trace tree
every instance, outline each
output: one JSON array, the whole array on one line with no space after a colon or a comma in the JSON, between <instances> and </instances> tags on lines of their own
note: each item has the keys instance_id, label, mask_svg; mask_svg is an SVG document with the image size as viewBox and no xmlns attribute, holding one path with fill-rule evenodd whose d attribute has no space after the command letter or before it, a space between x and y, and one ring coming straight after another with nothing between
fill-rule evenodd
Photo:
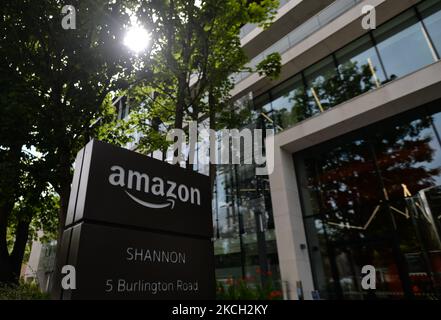
<instances>
[{"instance_id":1,"label":"tree","mask_svg":"<svg viewBox=\"0 0 441 320\"><path fill-rule=\"evenodd\" d=\"M16 202L28 185L26 181L27 173L34 164L32 155L25 149L32 144L34 138L33 131L33 120L32 115L37 111L39 99L33 92L28 90L27 77L12 65L4 51L5 38L1 38L2 51L0 65L0 282L11 282L16 281L27 238L27 228L28 222L24 219L18 219L14 226L15 242L11 251L8 250L7 233L9 222ZM3 19L1 26L2 30L6 27Z\"/></svg>"},{"instance_id":2,"label":"tree","mask_svg":"<svg viewBox=\"0 0 441 320\"><path fill-rule=\"evenodd\" d=\"M60 8L58 1L54 1L49 9L47 4L37 5L28 23L35 25L35 19L43 20L37 30L33 29L28 41L34 44L34 49L28 66L38 77L34 83L43 98L43 103L39 111L37 126L40 130L38 131L36 148L45 155L46 162L54 168L49 181L60 196L60 227L64 226L72 176L72 165L77 152L91 139L91 123L99 117L107 94L125 83L121 81L124 71L131 71L131 64L121 46L121 41L124 30L124 25L128 23L128 16L120 2L112 3L105 1L75 1L70 3L77 9L77 16L81 18L76 30L63 30L56 21L51 21L50 16L59 15Z\"/></svg>"},{"instance_id":3,"label":"tree","mask_svg":"<svg viewBox=\"0 0 441 320\"><path fill-rule=\"evenodd\" d=\"M270 55L253 69L245 65L249 60L241 46L240 28L247 23L255 23L267 28L274 17L278 4L276 0L251 1L239 0L218 1L214 0L193 1L183 0L143 0L134 9L138 18L152 34L152 41L149 52L141 56L133 86L126 93L130 98L131 113L129 123L130 131L137 131L143 133L138 145L138 150L145 153L159 149L164 151L168 145L165 141L165 132L171 129L182 129L189 120L199 121L201 117L208 116L210 129L219 129L219 112L231 110L230 91L234 85L233 74L242 71L255 71L275 78L280 71L280 55L276 53ZM215 165L210 165L210 175L214 183Z\"/></svg>"},{"instance_id":4,"label":"tree","mask_svg":"<svg viewBox=\"0 0 441 320\"><path fill-rule=\"evenodd\" d=\"M110 93L128 88L128 77L132 80L131 92L138 92L143 101L138 106L139 110L146 107L145 98L150 98L147 111L139 114L137 125L146 128L146 121L154 130L148 130L150 143L160 145L164 139L157 129L163 124L181 128L186 118L191 119L207 109L206 98L218 107L226 98L227 87L232 85L228 77L247 61L240 47L239 31L241 26L249 21L265 24L271 20L277 0L264 0L259 3L240 1L203 1L198 5L191 1L173 0L129 1L73 0L69 3L74 7L77 18L76 29L62 29L62 3L58 0L38 1L24 0L20 2L9 0L2 3L0 53L2 61L1 90L0 168L1 172L0 227L0 282L16 278L17 267L12 265L7 244L7 228L22 225L24 232L10 232L22 249L29 232L29 223L42 211L37 206L53 189L59 196L59 232L64 227L72 177L72 165L78 151L94 136L100 135L116 123L119 127L108 136L121 144L128 139L118 134L137 129L133 124L116 122ZM122 36L130 20L128 8L137 14L153 33L150 55L138 59L122 47ZM258 67L266 70L278 68L280 57L272 55L272 63Z\"/></svg>"},{"instance_id":5,"label":"tree","mask_svg":"<svg viewBox=\"0 0 441 320\"><path fill-rule=\"evenodd\" d=\"M10 255L9 261L12 271L14 284L18 281L23 261L27 261L29 257L32 241L37 240L43 242L51 241L57 239L58 231L58 221L59 197L54 194L48 187L42 193L41 188L35 185L30 185L27 189L25 193L16 203L8 220L8 235L7 239Z\"/></svg>"},{"instance_id":6,"label":"tree","mask_svg":"<svg viewBox=\"0 0 441 320\"><path fill-rule=\"evenodd\" d=\"M94 130L90 124L104 122L109 112L108 95L111 91L125 86L124 74L133 71L128 51L122 47L122 36L129 23L129 17L124 5L132 1L109 2L102 0L70 1L76 10L77 20L76 29L63 29L61 24L63 3L57 0L39 1L24 0L19 2L10 0L3 2L0 11L2 15L1 23L2 35L0 39L1 72L0 149L1 174L0 191L0 281L10 281L16 278L15 267L11 265L6 241L7 231L13 209L26 203L26 208L33 208L49 183L60 197L59 224L61 230L64 225L72 178L72 165L77 153L91 137ZM28 165L32 157L28 151L32 148L40 153L38 176L34 176ZM20 187L19 182L24 177L40 182L38 191L29 189L30 184ZM27 238L29 228L21 228L27 232L15 233L21 240ZM18 221L28 224L33 220L29 217ZM102 113L102 122L96 122Z\"/></svg>"}]
</instances>

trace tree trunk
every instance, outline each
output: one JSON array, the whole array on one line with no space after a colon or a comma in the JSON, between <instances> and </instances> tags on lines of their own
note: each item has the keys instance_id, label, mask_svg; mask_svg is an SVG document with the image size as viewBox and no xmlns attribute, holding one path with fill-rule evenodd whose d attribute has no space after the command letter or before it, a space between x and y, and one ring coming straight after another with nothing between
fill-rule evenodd
<instances>
[{"instance_id":1,"label":"tree trunk","mask_svg":"<svg viewBox=\"0 0 441 320\"><path fill-rule=\"evenodd\" d=\"M178 80L178 88L176 105L175 112L175 118L174 129L182 129L183 125L184 112L185 108L186 83L185 79L185 75L181 75Z\"/></svg>"},{"instance_id":2,"label":"tree trunk","mask_svg":"<svg viewBox=\"0 0 441 320\"><path fill-rule=\"evenodd\" d=\"M16 231L14 246L10 259L11 259L12 270L14 278L15 279L19 280L23 260L26 246L28 241L29 231L30 220L26 221L20 221L17 226Z\"/></svg>"},{"instance_id":3,"label":"tree trunk","mask_svg":"<svg viewBox=\"0 0 441 320\"><path fill-rule=\"evenodd\" d=\"M0 206L0 283L4 283L9 284L14 282L13 269L7 245L7 233L8 217L14 205L9 203Z\"/></svg>"},{"instance_id":4,"label":"tree trunk","mask_svg":"<svg viewBox=\"0 0 441 320\"><path fill-rule=\"evenodd\" d=\"M184 80L182 76L178 78L178 85L177 100L175 110L175 118L174 129L182 129L183 125L184 114L185 106L185 78ZM180 148L176 148L174 155L175 159L179 159L180 160L182 158L182 154L179 154L181 149ZM180 166L180 161L178 161L176 165Z\"/></svg>"},{"instance_id":5,"label":"tree trunk","mask_svg":"<svg viewBox=\"0 0 441 320\"><path fill-rule=\"evenodd\" d=\"M8 173L9 179L4 183L8 186L8 190L1 195L3 197L0 206L0 283L14 283L14 272L12 262L9 254L7 242L7 237L8 219L14 207L15 199L15 192L19 183L19 169L18 169L21 158L22 145L18 143L11 146L8 156L5 162L8 166L8 169L13 171Z\"/></svg>"}]
</instances>

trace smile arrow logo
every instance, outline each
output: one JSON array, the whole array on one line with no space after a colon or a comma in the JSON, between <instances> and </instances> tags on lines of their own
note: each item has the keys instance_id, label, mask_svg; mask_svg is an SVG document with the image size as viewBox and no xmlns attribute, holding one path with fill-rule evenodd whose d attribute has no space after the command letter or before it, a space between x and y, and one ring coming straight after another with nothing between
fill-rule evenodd
<instances>
[{"instance_id":1,"label":"smile arrow logo","mask_svg":"<svg viewBox=\"0 0 441 320\"><path fill-rule=\"evenodd\" d=\"M144 201L139 199L131 194L127 191L124 192L133 200L139 204L145 207L155 209L160 209L165 208L170 206L171 208L172 209L173 209L175 204L175 200L171 199L167 199L167 203L157 204Z\"/></svg>"}]
</instances>

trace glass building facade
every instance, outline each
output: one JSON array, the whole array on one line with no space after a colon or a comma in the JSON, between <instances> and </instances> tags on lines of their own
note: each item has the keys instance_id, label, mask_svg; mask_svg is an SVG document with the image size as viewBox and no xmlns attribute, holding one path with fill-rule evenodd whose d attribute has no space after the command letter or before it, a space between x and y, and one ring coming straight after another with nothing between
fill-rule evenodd
<instances>
[{"instance_id":1,"label":"glass building facade","mask_svg":"<svg viewBox=\"0 0 441 320\"><path fill-rule=\"evenodd\" d=\"M361 266L369 263L377 266L377 276L381 290L377 290L377 297L440 297L441 266L440 243L441 149L440 141L441 105L439 101L381 123L298 153L294 157L299 182L309 253L315 285L323 298L366 298L357 283ZM440 60L441 46L441 0L425 0L383 24L251 101L245 98L237 103L236 115L248 128L271 128L279 132L320 114L331 108L414 72ZM216 271L218 280L243 277L259 282L269 275L276 279L280 278L268 178L256 176L252 165L226 165L218 167L213 203L214 213Z\"/></svg>"},{"instance_id":2,"label":"glass building facade","mask_svg":"<svg viewBox=\"0 0 441 320\"><path fill-rule=\"evenodd\" d=\"M294 156L303 209L304 223L308 240L315 284L322 297L352 299L369 298L369 292L360 288L361 270L364 265L376 266L377 278L377 290L370 292L377 298L398 298L414 296L424 298L441 298L441 130L441 101L436 101L431 104L392 118L298 153Z\"/></svg>"},{"instance_id":3,"label":"glass building facade","mask_svg":"<svg viewBox=\"0 0 441 320\"><path fill-rule=\"evenodd\" d=\"M286 129L308 118L318 115L326 110L379 87L391 81L409 74L433 63L439 61L441 50L441 0L426 0L380 26L375 30L352 42L324 59L309 67L254 100L255 108L270 118L274 121L276 131Z\"/></svg>"},{"instance_id":4,"label":"glass building facade","mask_svg":"<svg viewBox=\"0 0 441 320\"><path fill-rule=\"evenodd\" d=\"M251 285L257 285L262 284L269 280L278 288L280 288L280 272L278 266L278 260L271 201L269 190L269 181L267 176L256 176L254 165L218 165L213 197L213 214L215 242L216 276L219 281L228 281L232 279L244 279ZM236 103L237 107L233 116L237 119L246 119L250 124L243 128L254 129L267 125L257 113L252 110L252 102L246 97ZM245 153L241 153L241 164Z\"/></svg>"}]
</instances>

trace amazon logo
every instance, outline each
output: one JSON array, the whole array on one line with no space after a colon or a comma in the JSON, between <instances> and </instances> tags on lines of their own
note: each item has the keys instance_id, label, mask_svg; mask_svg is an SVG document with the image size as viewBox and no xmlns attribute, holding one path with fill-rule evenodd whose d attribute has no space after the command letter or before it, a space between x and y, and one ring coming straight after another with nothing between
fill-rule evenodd
<instances>
[{"instance_id":1,"label":"amazon logo","mask_svg":"<svg viewBox=\"0 0 441 320\"><path fill-rule=\"evenodd\" d=\"M125 188L124 192L132 200L142 206L153 209L161 209L169 207L173 209L177 200L183 203L190 203L196 205L200 205L200 190L196 188L190 187L190 188L183 184L178 185L175 181L165 180L159 177L151 177L147 174L132 170L125 170L123 167L115 165L110 168L111 173L110 174L108 180L111 185ZM140 199L133 194L132 189L141 192L153 195L158 197L158 201L152 202L145 201Z\"/></svg>"}]
</instances>

